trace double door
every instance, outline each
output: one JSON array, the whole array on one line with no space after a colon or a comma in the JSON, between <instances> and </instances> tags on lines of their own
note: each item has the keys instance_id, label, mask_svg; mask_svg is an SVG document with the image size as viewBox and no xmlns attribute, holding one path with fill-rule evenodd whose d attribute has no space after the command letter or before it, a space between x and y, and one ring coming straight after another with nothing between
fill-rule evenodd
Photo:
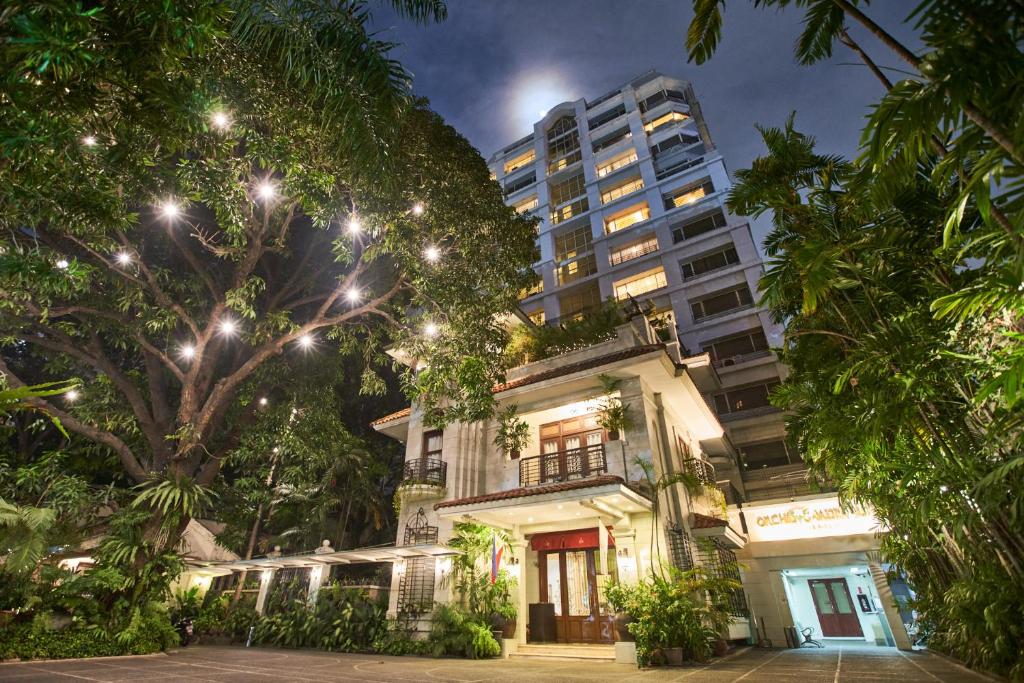
<instances>
[{"instance_id":1,"label":"double door","mask_svg":"<svg viewBox=\"0 0 1024 683\"><path fill-rule=\"evenodd\" d=\"M614 618L602 604L602 598L599 590L597 568L599 563L597 557L598 550L592 549L547 551L540 553L540 600L554 605L556 636L557 642L574 643L614 643L613 628ZM609 561L609 572L614 570L614 554Z\"/></svg>"},{"instance_id":2,"label":"double door","mask_svg":"<svg viewBox=\"0 0 1024 683\"><path fill-rule=\"evenodd\" d=\"M543 425L540 430L540 445L543 458L540 476L542 482L563 481L586 477L603 472L605 465L601 447L606 438L606 433L597 423L597 414L586 415Z\"/></svg>"},{"instance_id":3,"label":"double door","mask_svg":"<svg viewBox=\"0 0 1024 683\"><path fill-rule=\"evenodd\" d=\"M831 578L827 579L810 579L808 583L824 637L864 637L860 622L850 595L846 580L842 578Z\"/></svg>"}]
</instances>

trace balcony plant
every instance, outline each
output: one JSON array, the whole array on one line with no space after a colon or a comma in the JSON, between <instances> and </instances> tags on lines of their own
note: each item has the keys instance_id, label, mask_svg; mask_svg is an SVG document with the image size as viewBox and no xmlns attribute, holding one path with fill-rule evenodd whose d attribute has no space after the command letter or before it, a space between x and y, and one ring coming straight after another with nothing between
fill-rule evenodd
<instances>
[{"instance_id":1,"label":"balcony plant","mask_svg":"<svg viewBox=\"0 0 1024 683\"><path fill-rule=\"evenodd\" d=\"M629 404L622 402L620 398L610 395L619 390L622 380L601 373L598 378L606 395L599 405L598 424L607 431L609 440L614 441L620 440L622 431L633 428L633 422L629 410Z\"/></svg>"},{"instance_id":2,"label":"balcony plant","mask_svg":"<svg viewBox=\"0 0 1024 683\"><path fill-rule=\"evenodd\" d=\"M512 459L518 459L522 451L526 449L529 443L529 425L522 418L518 417L518 405L511 404L498 414L498 430L493 443Z\"/></svg>"}]
</instances>

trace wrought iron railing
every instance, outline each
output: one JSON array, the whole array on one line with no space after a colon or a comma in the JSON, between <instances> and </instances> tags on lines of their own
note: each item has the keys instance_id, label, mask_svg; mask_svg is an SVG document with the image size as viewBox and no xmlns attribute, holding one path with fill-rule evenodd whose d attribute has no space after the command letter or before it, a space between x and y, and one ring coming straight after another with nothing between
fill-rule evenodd
<instances>
[{"instance_id":1,"label":"wrought iron railing","mask_svg":"<svg viewBox=\"0 0 1024 683\"><path fill-rule=\"evenodd\" d=\"M447 463L439 458L432 458L423 457L405 462L403 470L402 484L422 484L444 486L446 482Z\"/></svg>"},{"instance_id":2,"label":"wrought iron railing","mask_svg":"<svg viewBox=\"0 0 1024 683\"><path fill-rule=\"evenodd\" d=\"M727 505L734 505L743 502L743 498L739 491L730 480L717 481L717 487L724 497Z\"/></svg>"},{"instance_id":3,"label":"wrought iron railing","mask_svg":"<svg viewBox=\"0 0 1024 683\"><path fill-rule=\"evenodd\" d=\"M687 458L683 460L683 469L685 473L693 477L698 481L704 484L708 484L712 486L716 486L716 477L714 467L708 462L704 460L696 458Z\"/></svg>"},{"instance_id":4,"label":"wrought iron railing","mask_svg":"<svg viewBox=\"0 0 1024 683\"><path fill-rule=\"evenodd\" d=\"M604 444L596 444L522 459L520 461L520 485L525 487L541 484L576 480L607 473L608 469Z\"/></svg>"}]
</instances>

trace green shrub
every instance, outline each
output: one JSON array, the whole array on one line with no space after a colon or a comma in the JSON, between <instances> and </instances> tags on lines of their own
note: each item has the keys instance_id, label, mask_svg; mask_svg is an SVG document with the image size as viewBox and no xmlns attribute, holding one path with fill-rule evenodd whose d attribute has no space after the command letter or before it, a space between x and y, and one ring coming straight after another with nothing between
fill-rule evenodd
<instances>
[{"instance_id":1,"label":"green shrub","mask_svg":"<svg viewBox=\"0 0 1024 683\"><path fill-rule=\"evenodd\" d=\"M98 627L85 625L77 621L62 630L51 630L46 626L50 619L48 614L39 614L31 623L7 624L0 632L0 660L23 659L59 659L151 653L178 645L178 636L166 618L166 614L153 609L140 609L137 617L126 630L114 636Z\"/></svg>"},{"instance_id":2,"label":"green shrub","mask_svg":"<svg viewBox=\"0 0 1024 683\"><path fill-rule=\"evenodd\" d=\"M278 603L276 610L255 620L254 642L289 648L307 647L340 652L370 652L376 642L387 634L386 607L379 600L371 599L364 590L333 584L320 588L315 606L311 609L305 599L297 599L288 604Z\"/></svg>"},{"instance_id":3,"label":"green shrub","mask_svg":"<svg viewBox=\"0 0 1024 683\"><path fill-rule=\"evenodd\" d=\"M496 657L500 652L500 646L493 636L488 625L479 618L471 615L457 605L441 604L435 608L432 618L432 628L429 639L431 653L435 656L454 656L476 658Z\"/></svg>"},{"instance_id":4,"label":"green shrub","mask_svg":"<svg viewBox=\"0 0 1024 683\"><path fill-rule=\"evenodd\" d=\"M509 343L506 348L506 362L511 367L552 357L575 350L588 347L615 337L617 328L626 322L620 305L610 299L598 309L589 313L578 320L566 320L557 325L542 325L533 327L526 325L517 326L512 330Z\"/></svg>"}]
</instances>

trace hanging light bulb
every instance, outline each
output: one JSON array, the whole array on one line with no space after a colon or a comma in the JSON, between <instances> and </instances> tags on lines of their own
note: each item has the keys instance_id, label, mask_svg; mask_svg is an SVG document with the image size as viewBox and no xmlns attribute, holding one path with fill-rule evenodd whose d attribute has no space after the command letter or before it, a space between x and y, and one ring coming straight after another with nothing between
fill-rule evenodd
<instances>
[{"instance_id":1,"label":"hanging light bulb","mask_svg":"<svg viewBox=\"0 0 1024 683\"><path fill-rule=\"evenodd\" d=\"M180 208L174 201L165 201L161 208L161 213L165 219L175 219L180 213Z\"/></svg>"},{"instance_id":2,"label":"hanging light bulb","mask_svg":"<svg viewBox=\"0 0 1024 683\"><path fill-rule=\"evenodd\" d=\"M71 389L64 394L65 398L70 402L74 402L80 398L80 392L76 389Z\"/></svg>"},{"instance_id":3,"label":"hanging light bulb","mask_svg":"<svg viewBox=\"0 0 1024 683\"><path fill-rule=\"evenodd\" d=\"M424 256L428 262L433 263L439 260L441 253L439 248L435 246L428 246L424 251Z\"/></svg>"},{"instance_id":4,"label":"hanging light bulb","mask_svg":"<svg viewBox=\"0 0 1024 683\"><path fill-rule=\"evenodd\" d=\"M180 353L183 358L188 360L192 359L195 355L195 347L189 344L184 345L186 346L181 347Z\"/></svg>"},{"instance_id":5,"label":"hanging light bulb","mask_svg":"<svg viewBox=\"0 0 1024 683\"><path fill-rule=\"evenodd\" d=\"M313 344L313 340L312 336L308 334L305 334L300 337L298 341L300 346L305 349L309 349Z\"/></svg>"},{"instance_id":6,"label":"hanging light bulb","mask_svg":"<svg viewBox=\"0 0 1024 683\"><path fill-rule=\"evenodd\" d=\"M91 147L97 145L97 140L95 136L91 135L87 135L82 138L82 144L87 147Z\"/></svg>"},{"instance_id":7,"label":"hanging light bulb","mask_svg":"<svg viewBox=\"0 0 1024 683\"><path fill-rule=\"evenodd\" d=\"M353 234L357 234L361 229L361 224L357 217L354 214L349 220L347 226L349 233Z\"/></svg>"},{"instance_id":8,"label":"hanging light bulb","mask_svg":"<svg viewBox=\"0 0 1024 683\"><path fill-rule=\"evenodd\" d=\"M417 216L421 216L424 212L424 205L421 203L417 203L413 205L412 210L413 215Z\"/></svg>"},{"instance_id":9,"label":"hanging light bulb","mask_svg":"<svg viewBox=\"0 0 1024 683\"><path fill-rule=\"evenodd\" d=\"M269 402L267 398L262 396L259 400L259 405L262 406L267 406Z\"/></svg>"},{"instance_id":10,"label":"hanging light bulb","mask_svg":"<svg viewBox=\"0 0 1024 683\"><path fill-rule=\"evenodd\" d=\"M69 263L66 259L62 258L57 260L55 265L59 269L63 270L69 268Z\"/></svg>"},{"instance_id":11,"label":"hanging light bulb","mask_svg":"<svg viewBox=\"0 0 1024 683\"><path fill-rule=\"evenodd\" d=\"M233 320L229 319L225 319L219 324L219 328L222 334L229 336L234 334L237 330L237 324Z\"/></svg>"},{"instance_id":12,"label":"hanging light bulb","mask_svg":"<svg viewBox=\"0 0 1024 683\"><path fill-rule=\"evenodd\" d=\"M129 265L132 261L132 257L130 253L126 251L122 251L117 253L115 258L120 265L125 266Z\"/></svg>"},{"instance_id":13,"label":"hanging light bulb","mask_svg":"<svg viewBox=\"0 0 1024 683\"><path fill-rule=\"evenodd\" d=\"M274 186L269 182L264 182L257 189L258 196L262 199L267 200L272 199L275 195L276 191Z\"/></svg>"},{"instance_id":14,"label":"hanging light bulb","mask_svg":"<svg viewBox=\"0 0 1024 683\"><path fill-rule=\"evenodd\" d=\"M432 337L436 336L438 332L438 328L436 324L432 322L427 322L424 328L424 334L428 337Z\"/></svg>"},{"instance_id":15,"label":"hanging light bulb","mask_svg":"<svg viewBox=\"0 0 1024 683\"><path fill-rule=\"evenodd\" d=\"M229 126L230 122L229 118L225 112L221 111L216 111L212 113L211 118L212 125L216 128L221 130L225 129Z\"/></svg>"},{"instance_id":16,"label":"hanging light bulb","mask_svg":"<svg viewBox=\"0 0 1024 683\"><path fill-rule=\"evenodd\" d=\"M349 301L353 303L359 301L361 295L360 291L356 288L350 288L347 293L346 296Z\"/></svg>"}]
</instances>

